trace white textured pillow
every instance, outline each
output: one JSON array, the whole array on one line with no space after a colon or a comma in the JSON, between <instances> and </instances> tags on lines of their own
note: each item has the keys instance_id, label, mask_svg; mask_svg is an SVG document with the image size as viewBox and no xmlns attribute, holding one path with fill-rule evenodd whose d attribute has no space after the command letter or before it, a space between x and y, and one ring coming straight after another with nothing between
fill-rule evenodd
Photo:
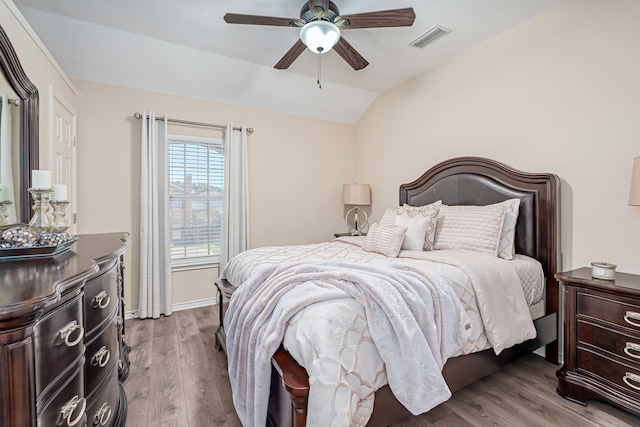
<instances>
[{"instance_id":1,"label":"white textured pillow","mask_svg":"<svg viewBox=\"0 0 640 427\"><path fill-rule=\"evenodd\" d=\"M397 209L397 215L401 217L410 217L414 218L419 217L428 218L429 220L427 224L426 232L424 238L423 250L428 251L433 250L439 210L439 206L442 205L442 201L440 200L431 204L417 207L412 206L405 204Z\"/></svg>"},{"instance_id":2,"label":"white textured pillow","mask_svg":"<svg viewBox=\"0 0 640 427\"><path fill-rule=\"evenodd\" d=\"M396 225L382 225L375 223L370 226L363 247L366 251L379 253L391 258L395 258L399 253L401 248L407 231L407 227Z\"/></svg>"},{"instance_id":3,"label":"white textured pillow","mask_svg":"<svg viewBox=\"0 0 640 427\"><path fill-rule=\"evenodd\" d=\"M484 206L450 206L440 205L434 246L436 250L453 249L463 249L492 254L496 257L504 222L505 207L499 204Z\"/></svg>"},{"instance_id":4,"label":"white textured pillow","mask_svg":"<svg viewBox=\"0 0 640 427\"><path fill-rule=\"evenodd\" d=\"M395 225L403 226L407 228L406 234L402 244L402 249L405 250L422 251L425 243L425 237L429 223L431 218L422 216L411 217L396 215L395 220Z\"/></svg>"},{"instance_id":5,"label":"white textured pillow","mask_svg":"<svg viewBox=\"0 0 640 427\"><path fill-rule=\"evenodd\" d=\"M514 242L515 236L517 219L519 214L519 210L521 199L517 198L504 201L495 205L501 205L505 207L505 214L503 226L498 249L498 257L509 260L513 259L515 252Z\"/></svg>"}]
</instances>

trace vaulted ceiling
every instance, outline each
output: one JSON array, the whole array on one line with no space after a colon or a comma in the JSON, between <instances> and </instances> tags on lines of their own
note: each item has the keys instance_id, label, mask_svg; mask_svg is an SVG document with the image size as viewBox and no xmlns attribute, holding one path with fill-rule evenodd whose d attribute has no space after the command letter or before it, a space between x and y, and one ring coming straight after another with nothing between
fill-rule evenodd
<instances>
[{"instance_id":1,"label":"vaulted ceiling","mask_svg":"<svg viewBox=\"0 0 640 427\"><path fill-rule=\"evenodd\" d=\"M102 82L148 90L354 124L379 94L559 4L564 0L372 0L366 1L334 0L342 15L407 7L414 7L416 18L412 27L353 29L344 31L343 36L371 64L363 70L354 71L333 51L321 55L321 89L316 83L319 72L318 55L306 50L287 71L272 68L298 38L299 31L295 28L228 24L222 19L226 12L298 18L304 0L134 0L13 0L66 73L72 78ZM450 29L450 33L422 49L409 46L411 42L437 25Z\"/></svg>"}]
</instances>

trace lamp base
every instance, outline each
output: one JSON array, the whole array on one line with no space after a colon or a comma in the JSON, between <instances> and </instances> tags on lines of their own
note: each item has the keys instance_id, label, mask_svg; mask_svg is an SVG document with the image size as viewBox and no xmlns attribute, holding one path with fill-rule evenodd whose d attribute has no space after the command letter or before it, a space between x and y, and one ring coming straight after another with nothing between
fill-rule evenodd
<instances>
[{"instance_id":1,"label":"lamp base","mask_svg":"<svg viewBox=\"0 0 640 427\"><path fill-rule=\"evenodd\" d=\"M345 221L349 227L351 236L358 236L363 235L362 231L366 226L368 222L368 218L366 213L357 206L355 206L347 212L345 216ZM364 215L364 221L360 221L360 214ZM350 217L352 214L351 220L350 222Z\"/></svg>"}]
</instances>

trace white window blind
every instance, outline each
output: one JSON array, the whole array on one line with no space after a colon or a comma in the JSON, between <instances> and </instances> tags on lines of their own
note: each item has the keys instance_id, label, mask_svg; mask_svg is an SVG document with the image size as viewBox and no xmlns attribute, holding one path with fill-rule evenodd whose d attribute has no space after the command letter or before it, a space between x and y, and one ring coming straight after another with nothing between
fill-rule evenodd
<instances>
[{"instance_id":1,"label":"white window blind","mask_svg":"<svg viewBox=\"0 0 640 427\"><path fill-rule=\"evenodd\" d=\"M169 135L169 165L170 199L169 217L170 225L170 245L172 266L211 264L217 263L219 258L222 234L223 199L224 191L224 141L219 139L173 135Z\"/></svg>"}]
</instances>

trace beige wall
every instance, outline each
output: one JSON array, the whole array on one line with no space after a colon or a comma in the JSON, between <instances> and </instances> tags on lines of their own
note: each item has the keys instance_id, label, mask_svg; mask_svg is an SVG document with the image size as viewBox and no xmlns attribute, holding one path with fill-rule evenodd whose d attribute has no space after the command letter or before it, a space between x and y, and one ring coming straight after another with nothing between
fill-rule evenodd
<instances>
[{"instance_id":1,"label":"beige wall","mask_svg":"<svg viewBox=\"0 0 640 427\"><path fill-rule=\"evenodd\" d=\"M249 139L251 247L325 241L333 237L332 233L346 229L342 221L341 186L356 179L353 168L355 129L352 125L340 124L187 98L83 81L74 81L79 91L78 144L78 234L117 231L129 231L132 235L127 256L126 298L128 302L128 311L137 309L139 270L139 203L140 121L133 118L135 112L150 111L170 117L203 122L245 124L256 129ZM174 303L178 304L214 297L213 281L219 274L215 269L173 273ZM172 125L168 130L173 133L220 136L219 132Z\"/></svg>"},{"instance_id":2,"label":"beige wall","mask_svg":"<svg viewBox=\"0 0 640 427\"><path fill-rule=\"evenodd\" d=\"M357 124L358 180L370 182L375 192L374 217L379 217L385 207L397 203L397 186L415 179L428 168L447 158L471 155L493 158L523 171L556 173L562 180L562 247L564 269L588 266L591 261L602 260L617 264L619 271L640 273L640 207L627 206L633 157L640 155L640 51L640 2L633 0L575 0L568 2L513 29L382 95Z\"/></svg>"}]
</instances>

